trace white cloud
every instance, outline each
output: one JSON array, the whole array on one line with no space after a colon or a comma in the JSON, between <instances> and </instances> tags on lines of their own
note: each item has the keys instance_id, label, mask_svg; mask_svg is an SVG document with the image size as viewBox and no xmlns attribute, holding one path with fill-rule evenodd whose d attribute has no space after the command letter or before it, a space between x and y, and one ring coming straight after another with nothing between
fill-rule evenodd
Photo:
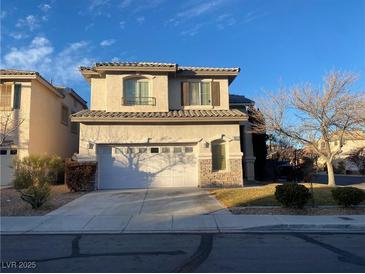
<instances>
[{"instance_id":1,"label":"white cloud","mask_svg":"<svg viewBox=\"0 0 365 274\"><path fill-rule=\"evenodd\" d=\"M29 28L30 31L32 31L39 27L40 26L39 21L36 16L32 15L29 15L24 18L20 18L16 24L16 27L20 28L25 27Z\"/></svg>"},{"instance_id":2,"label":"white cloud","mask_svg":"<svg viewBox=\"0 0 365 274\"><path fill-rule=\"evenodd\" d=\"M89 10L92 11L99 8L104 6L108 4L109 2L109 0L92 0L90 1L89 2Z\"/></svg>"},{"instance_id":3,"label":"white cloud","mask_svg":"<svg viewBox=\"0 0 365 274\"><path fill-rule=\"evenodd\" d=\"M214 0L216 1L204 2L197 5L194 5L187 9L178 13L177 12L177 17L186 19L199 16L209 12L219 7L220 3L221 4L225 2L222 0Z\"/></svg>"},{"instance_id":4,"label":"white cloud","mask_svg":"<svg viewBox=\"0 0 365 274\"><path fill-rule=\"evenodd\" d=\"M17 40L23 39L29 36L23 33L17 32L12 32L8 34L10 35L9 36Z\"/></svg>"},{"instance_id":5,"label":"white cloud","mask_svg":"<svg viewBox=\"0 0 365 274\"><path fill-rule=\"evenodd\" d=\"M9 68L30 70L34 70L39 72L47 78L53 79L55 83L61 84L70 85L72 81L83 80L78 70L79 66L86 65L90 65L91 59L86 56L88 49L88 42L84 41L80 41L70 44L59 52L56 54L54 48L49 40L44 37L39 36L34 38L28 46L16 48L11 48L10 52L4 55L2 67Z\"/></svg>"},{"instance_id":6,"label":"white cloud","mask_svg":"<svg viewBox=\"0 0 365 274\"><path fill-rule=\"evenodd\" d=\"M39 8L42 9L40 10L46 13L51 9L51 5L47 4L42 4L40 6L39 4Z\"/></svg>"},{"instance_id":7,"label":"white cloud","mask_svg":"<svg viewBox=\"0 0 365 274\"><path fill-rule=\"evenodd\" d=\"M263 12L251 11L252 12L248 12L245 16L244 15L243 22L246 24L251 22L257 19L265 16L269 14L267 12Z\"/></svg>"},{"instance_id":8,"label":"white cloud","mask_svg":"<svg viewBox=\"0 0 365 274\"><path fill-rule=\"evenodd\" d=\"M105 40L104 40L100 42L100 46L105 47L110 46L115 43L115 40L113 39L107 39Z\"/></svg>"},{"instance_id":9,"label":"white cloud","mask_svg":"<svg viewBox=\"0 0 365 274\"><path fill-rule=\"evenodd\" d=\"M29 46L21 48L11 48L10 52L4 56L4 62L3 66L6 67L20 69L26 69L31 70L38 69L45 70L51 62L51 55L54 49L51 45L49 40L43 37L35 37Z\"/></svg>"},{"instance_id":10,"label":"white cloud","mask_svg":"<svg viewBox=\"0 0 365 274\"><path fill-rule=\"evenodd\" d=\"M232 26L236 24L237 22L235 18L232 15L228 14L223 14L219 16L218 16L216 21L218 29L222 30L226 28L224 27L231 26Z\"/></svg>"},{"instance_id":11,"label":"white cloud","mask_svg":"<svg viewBox=\"0 0 365 274\"><path fill-rule=\"evenodd\" d=\"M187 36L192 36L190 37L194 36L199 33L199 32L203 26L205 24L197 24L195 25L191 28L184 30L180 32L180 35Z\"/></svg>"},{"instance_id":12,"label":"white cloud","mask_svg":"<svg viewBox=\"0 0 365 274\"><path fill-rule=\"evenodd\" d=\"M125 8L130 6L132 2L132 0L123 0L120 5L121 8Z\"/></svg>"},{"instance_id":13,"label":"white cloud","mask_svg":"<svg viewBox=\"0 0 365 274\"><path fill-rule=\"evenodd\" d=\"M136 19L139 24L141 24L145 21L145 17L141 16L139 17L136 18Z\"/></svg>"},{"instance_id":14,"label":"white cloud","mask_svg":"<svg viewBox=\"0 0 365 274\"><path fill-rule=\"evenodd\" d=\"M88 65L92 62L91 59L85 56L85 51L87 51L88 42L84 41L79 41L71 44L56 55L53 60L53 69L52 67L53 78L55 82L66 85L70 85L70 82L73 81L82 80L82 77L79 71L79 67Z\"/></svg>"},{"instance_id":15,"label":"white cloud","mask_svg":"<svg viewBox=\"0 0 365 274\"><path fill-rule=\"evenodd\" d=\"M119 25L121 29L125 29L125 26L126 22L124 21L120 21Z\"/></svg>"}]
</instances>

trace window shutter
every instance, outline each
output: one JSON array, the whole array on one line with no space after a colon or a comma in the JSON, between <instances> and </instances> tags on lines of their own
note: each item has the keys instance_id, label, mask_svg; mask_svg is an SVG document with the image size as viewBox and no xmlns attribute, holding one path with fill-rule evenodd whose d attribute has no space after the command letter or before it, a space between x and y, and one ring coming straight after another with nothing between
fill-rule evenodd
<instances>
[{"instance_id":1,"label":"window shutter","mask_svg":"<svg viewBox=\"0 0 365 274\"><path fill-rule=\"evenodd\" d=\"M212 105L215 106L219 106L220 104L220 83L218 82L212 82Z\"/></svg>"},{"instance_id":2,"label":"window shutter","mask_svg":"<svg viewBox=\"0 0 365 274\"><path fill-rule=\"evenodd\" d=\"M13 107L15 109L20 109L21 97L21 84L15 84L14 86L14 90Z\"/></svg>"},{"instance_id":3,"label":"window shutter","mask_svg":"<svg viewBox=\"0 0 365 274\"><path fill-rule=\"evenodd\" d=\"M184 106L188 106L189 104L189 82L182 82L181 85L181 105Z\"/></svg>"}]
</instances>

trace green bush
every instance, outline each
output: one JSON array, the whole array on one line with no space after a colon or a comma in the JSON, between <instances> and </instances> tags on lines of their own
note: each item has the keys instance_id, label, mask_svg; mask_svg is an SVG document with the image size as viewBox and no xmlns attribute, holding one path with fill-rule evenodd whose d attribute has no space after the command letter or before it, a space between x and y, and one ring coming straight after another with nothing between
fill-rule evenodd
<instances>
[{"instance_id":1,"label":"green bush","mask_svg":"<svg viewBox=\"0 0 365 274\"><path fill-rule=\"evenodd\" d=\"M56 156L48 156L30 155L30 156L15 160L14 164L15 168L15 178L13 182L15 189L17 189L21 195L21 199L30 204L34 208L38 208L46 202L50 195L49 182L54 180L55 176L64 165L62 159Z\"/></svg>"},{"instance_id":2,"label":"green bush","mask_svg":"<svg viewBox=\"0 0 365 274\"><path fill-rule=\"evenodd\" d=\"M25 191L20 191L21 193L21 199L28 203L32 206L33 209L36 209L42 206L48 199L50 195L50 189L49 184L45 183L40 185L32 186L28 187Z\"/></svg>"},{"instance_id":3,"label":"green bush","mask_svg":"<svg viewBox=\"0 0 365 274\"><path fill-rule=\"evenodd\" d=\"M87 191L93 189L92 179L95 174L96 170L96 163L92 162L79 163L74 161L69 160L66 161L65 174L66 180L66 184L70 190L75 192L82 191Z\"/></svg>"},{"instance_id":4,"label":"green bush","mask_svg":"<svg viewBox=\"0 0 365 274\"><path fill-rule=\"evenodd\" d=\"M353 187L339 187L331 190L332 194L332 195L337 204L342 206L347 207L355 206L359 204L364 201L365 201L365 193L363 190Z\"/></svg>"},{"instance_id":5,"label":"green bush","mask_svg":"<svg viewBox=\"0 0 365 274\"><path fill-rule=\"evenodd\" d=\"M308 188L307 189L304 185L298 184L283 184L285 185L280 185L276 186L275 197L278 202L285 207L294 208L303 208L304 206L308 201L311 198L311 194Z\"/></svg>"}]
</instances>

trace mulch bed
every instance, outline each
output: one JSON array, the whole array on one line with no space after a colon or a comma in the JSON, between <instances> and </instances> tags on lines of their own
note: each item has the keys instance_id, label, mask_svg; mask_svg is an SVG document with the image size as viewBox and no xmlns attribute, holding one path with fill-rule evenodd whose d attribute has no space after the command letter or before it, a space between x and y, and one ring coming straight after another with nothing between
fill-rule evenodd
<instances>
[{"instance_id":1,"label":"mulch bed","mask_svg":"<svg viewBox=\"0 0 365 274\"><path fill-rule=\"evenodd\" d=\"M39 216L44 215L64 205L81 196L85 194L85 192L70 192L66 185L51 185L51 195L49 201L45 203L42 207L36 210L31 208L31 206L20 198L20 194L13 188L5 188L0 190L1 204L1 211L0 209L1 216Z\"/></svg>"},{"instance_id":2,"label":"mulch bed","mask_svg":"<svg viewBox=\"0 0 365 274\"><path fill-rule=\"evenodd\" d=\"M365 207L348 208L334 207L315 208L293 209L277 207L266 207L268 208L262 207L234 207L229 209L233 214L254 215L306 215L310 216L321 215L360 215L365 214Z\"/></svg>"}]
</instances>

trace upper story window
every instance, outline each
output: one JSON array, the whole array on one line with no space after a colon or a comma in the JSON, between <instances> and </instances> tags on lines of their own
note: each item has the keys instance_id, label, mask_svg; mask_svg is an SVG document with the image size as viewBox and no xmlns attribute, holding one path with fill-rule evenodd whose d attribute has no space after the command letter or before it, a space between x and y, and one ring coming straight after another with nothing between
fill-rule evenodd
<instances>
[{"instance_id":1,"label":"upper story window","mask_svg":"<svg viewBox=\"0 0 365 274\"><path fill-rule=\"evenodd\" d=\"M1 84L0 87L0 106L1 110L7 110L12 108L11 104L12 90L12 85L8 84Z\"/></svg>"},{"instance_id":2,"label":"upper story window","mask_svg":"<svg viewBox=\"0 0 365 274\"><path fill-rule=\"evenodd\" d=\"M0 109L3 110L19 109L20 108L21 100L21 84L13 84L15 85L7 84L1 84L0 87ZM14 92L12 92L12 89L14 85ZM13 96L13 101L12 99Z\"/></svg>"},{"instance_id":3,"label":"upper story window","mask_svg":"<svg viewBox=\"0 0 365 274\"><path fill-rule=\"evenodd\" d=\"M128 79L124 81L124 94L123 101L124 105L155 105L155 98L151 96L150 88L150 84L148 80L143 78L139 79L135 79Z\"/></svg>"},{"instance_id":4,"label":"upper story window","mask_svg":"<svg viewBox=\"0 0 365 274\"><path fill-rule=\"evenodd\" d=\"M194 106L220 106L220 85L219 81L185 81L181 83L181 106L187 106L191 105Z\"/></svg>"},{"instance_id":5,"label":"upper story window","mask_svg":"<svg viewBox=\"0 0 365 274\"><path fill-rule=\"evenodd\" d=\"M211 105L211 83L209 82L191 82L190 85L190 91L189 89L190 95L190 105Z\"/></svg>"}]
</instances>

